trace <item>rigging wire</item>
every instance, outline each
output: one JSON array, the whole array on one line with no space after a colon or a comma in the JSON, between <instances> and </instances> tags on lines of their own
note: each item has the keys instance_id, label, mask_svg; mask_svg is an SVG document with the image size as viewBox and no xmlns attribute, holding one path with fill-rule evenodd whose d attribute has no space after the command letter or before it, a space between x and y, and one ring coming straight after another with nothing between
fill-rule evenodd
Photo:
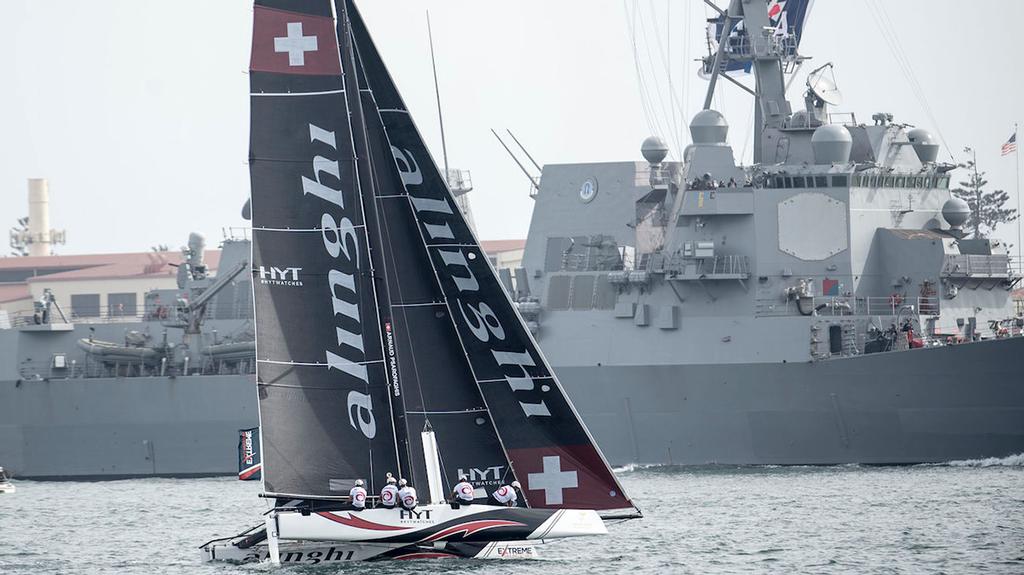
<instances>
[{"instance_id":1,"label":"rigging wire","mask_svg":"<svg viewBox=\"0 0 1024 575\"><path fill-rule=\"evenodd\" d=\"M928 99L925 90L914 72L913 67L900 42L894 26L884 6L876 0L868 0L867 4L872 16L896 63L907 82L912 92L943 144L951 159L956 163L956 158L943 133Z\"/></svg>"}]
</instances>

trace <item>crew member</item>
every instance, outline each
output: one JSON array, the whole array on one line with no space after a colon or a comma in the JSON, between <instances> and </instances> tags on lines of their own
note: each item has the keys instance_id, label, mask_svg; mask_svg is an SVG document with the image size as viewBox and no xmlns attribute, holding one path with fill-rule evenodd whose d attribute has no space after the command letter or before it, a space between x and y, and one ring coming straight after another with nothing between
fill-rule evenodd
<instances>
[{"instance_id":1,"label":"crew member","mask_svg":"<svg viewBox=\"0 0 1024 575\"><path fill-rule=\"evenodd\" d=\"M396 484L396 479L388 473L386 484L382 489L380 495L380 502L383 507L388 508L394 508L398 502L399 494L399 490Z\"/></svg>"},{"instance_id":2,"label":"crew member","mask_svg":"<svg viewBox=\"0 0 1024 575\"><path fill-rule=\"evenodd\" d=\"M452 494L453 501L460 505L468 506L473 502L474 496L474 487L468 482L468 478L464 475L461 475L459 483L455 485Z\"/></svg>"},{"instance_id":3,"label":"crew member","mask_svg":"<svg viewBox=\"0 0 1024 575\"><path fill-rule=\"evenodd\" d=\"M492 494L493 498L499 503L506 506L511 507L517 506L517 495L516 491L521 487L519 481L513 481L510 485L506 485L501 487Z\"/></svg>"},{"instance_id":4,"label":"crew member","mask_svg":"<svg viewBox=\"0 0 1024 575\"><path fill-rule=\"evenodd\" d=\"M362 479L357 479L354 486L350 491L351 505L355 511L361 511L365 509L367 493L364 487L363 488L364 483Z\"/></svg>"},{"instance_id":5,"label":"crew member","mask_svg":"<svg viewBox=\"0 0 1024 575\"><path fill-rule=\"evenodd\" d=\"M418 501L416 491L404 478L399 481L400 490L399 488L398 495L399 501L403 509L411 511L416 508Z\"/></svg>"}]
</instances>

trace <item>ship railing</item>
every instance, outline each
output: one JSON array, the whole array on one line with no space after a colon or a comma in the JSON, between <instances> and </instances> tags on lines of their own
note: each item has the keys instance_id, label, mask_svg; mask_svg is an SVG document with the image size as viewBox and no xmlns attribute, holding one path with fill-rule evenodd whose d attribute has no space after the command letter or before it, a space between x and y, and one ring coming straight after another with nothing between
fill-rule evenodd
<instances>
[{"instance_id":1,"label":"ship railing","mask_svg":"<svg viewBox=\"0 0 1024 575\"><path fill-rule=\"evenodd\" d=\"M222 227L222 233L224 240L239 241L251 241L251 227Z\"/></svg>"},{"instance_id":2,"label":"ship railing","mask_svg":"<svg viewBox=\"0 0 1024 575\"><path fill-rule=\"evenodd\" d=\"M1009 279L1020 275L1021 265L1020 259L1004 255L977 255L952 254L946 255L942 273L943 277L978 279Z\"/></svg>"},{"instance_id":3,"label":"ship railing","mask_svg":"<svg viewBox=\"0 0 1024 575\"><path fill-rule=\"evenodd\" d=\"M851 112L833 112L828 114L829 123L838 124L846 126L858 126L858 124L855 113Z\"/></svg>"},{"instance_id":4,"label":"ship railing","mask_svg":"<svg viewBox=\"0 0 1024 575\"><path fill-rule=\"evenodd\" d=\"M744 255L722 255L702 258L690 257L685 257L679 254L674 254L665 260L663 269L650 271L666 273L669 279L747 279L750 275L749 258Z\"/></svg>"},{"instance_id":5,"label":"ship railing","mask_svg":"<svg viewBox=\"0 0 1024 575\"><path fill-rule=\"evenodd\" d=\"M900 296L874 297L820 296L811 299L811 305L802 304L796 300L766 299L755 300L755 315L760 316L783 316L815 314L819 316L880 316L915 315L931 316L938 315L940 310L940 297L928 297L904 298Z\"/></svg>"},{"instance_id":6,"label":"ship railing","mask_svg":"<svg viewBox=\"0 0 1024 575\"><path fill-rule=\"evenodd\" d=\"M109 306L91 307L84 310L66 312L63 319L53 307L46 318L33 311L22 311L9 315L11 328L19 328L33 325L65 323L64 319L69 323L80 324L107 324L153 322L180 322L185 320L174 305L156 305L148 304L141 309L126 309L121 306ZM215 302L212 306L212 313L207 314L207 319L246 319L251 317L252 305L250 301L239 301L231 305Z\"/></svg>"},{"instance_id":7,"label":"ship railing","mask_svg":"<svg viewBox=\"0 0 1024 575\"><path fill-rule=\"evenodd\" d=\"M121 359L113 360L91 359L87 357L69 357L65 354L55 354L50 359L39 361L30 360L20 362L17 367L19 378L24 382L87 378L112 377L148 377L214 375L255 375L256 364L255 357L238 359L223 360L206 357L197 362L173 363L159 360L153 361ZM55 361L58 355L62 357L62 364Z\"/></svg>"}]
</instances>

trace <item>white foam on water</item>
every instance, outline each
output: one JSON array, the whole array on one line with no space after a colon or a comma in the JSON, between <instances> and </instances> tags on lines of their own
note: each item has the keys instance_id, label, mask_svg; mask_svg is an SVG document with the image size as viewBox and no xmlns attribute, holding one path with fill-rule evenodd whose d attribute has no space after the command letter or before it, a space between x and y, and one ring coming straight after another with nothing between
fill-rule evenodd
<instances>
[{"instance_id":1,"label":"white foam on water","mask_svg":"<svg viewBox=\"0 0 1024 575\"><path fill-rule=\"evenodd\" d=\"M991 458L951 461L940 465L955 467L1024 467L1024 453L999 458Z\"/></svg>"}]
</instances>

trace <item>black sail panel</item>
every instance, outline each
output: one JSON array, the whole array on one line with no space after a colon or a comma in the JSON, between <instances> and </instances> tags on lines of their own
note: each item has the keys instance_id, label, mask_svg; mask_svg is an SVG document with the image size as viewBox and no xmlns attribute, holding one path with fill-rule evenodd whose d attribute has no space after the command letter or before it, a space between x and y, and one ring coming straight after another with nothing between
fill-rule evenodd
<instances>
[{"instance_id":1,"label":"black sail panel","mask_svg":"<svg viewBox=\"0 0 1024 575\"><path fill-rule=\"evenodd\" d=\"M394 430L389 410L381 339L376 324L372 277L369 273L369 247L354 174L354 153L330 1L286 2L265 0L255 3L251 67L251 114L250 169L252 186L253 270L264 487L268 493L288 497L333 497L346 495L355 478L372 481L397 468Z\"/></svg>"},{"instance_id":2,"label":"black sail panel","mask_svg":"<svg viewBox=\"0 0 1024 575\"><path fill-rule=\"evenodd\" d=\"M385 330L387 363L392 383L392 400L402 402L401 415L409 436L410 478L424 493L426 473L420 433L429 422L439 445L444 491L448 492L463 474L482 492L493 491L502 480L511 482L514 478L461 347L435 274L419 232L419 226L395 163L394 151L388 139L372 92L364 89L362 106L375 197L376 219L372 228L379 233L390 313L385 319Z\"/></svg>"},{"instance_id":3,"label":"black sail panel","mask_svg":"<svg viewBox=\"0 0 1024 575\"><path fill-rule=\"evenodd\" d=\"M446 308L464 354L469 362L473 377L516 478L522 482L529 506L597 509L625 516L637 513L546 362L453 199L442 176L433 161L351 0L346 0L352 25L354 40L362 69L375 98L397 167L419 225L419 238L427 247ZM420 384L433 395L440 382L433 380Z\"/></svg>"}]
</instances>

